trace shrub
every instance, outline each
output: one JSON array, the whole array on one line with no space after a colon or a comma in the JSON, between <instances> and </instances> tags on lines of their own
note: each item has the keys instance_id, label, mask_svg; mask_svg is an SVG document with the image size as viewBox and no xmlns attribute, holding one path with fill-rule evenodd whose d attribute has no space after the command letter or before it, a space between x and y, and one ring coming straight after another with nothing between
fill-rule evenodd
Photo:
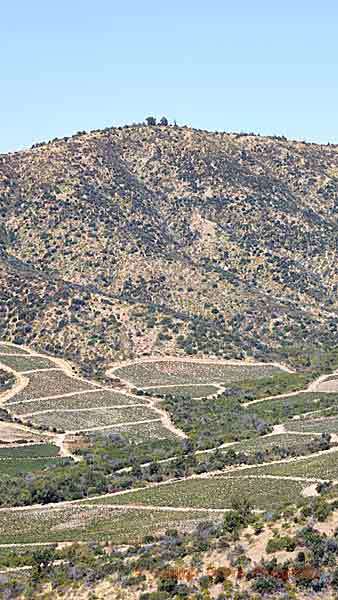
<instances>
[{"instance_id":1,"label":"shrub","mask_svg":"<svg viewBox=\"0 0 338 600\"><path fill-rule=\"evenodd\" d=\"M288 552L293 552L296 546L296 541L289 536L275 536L269 540L266 549L267 553L273 553L279 551L285 550Z\"/></svg>"},{"instance_id":2,"label":"shrub","mask_svg":"<svg viewBox=\"0 0 338 600\"><path fill-rule=\"evenodd\" d=\"M282 586L281 581L273 577L265 575L259 575L255 580L252 585L252 589L257 592L263 595L267 594L271 594L280 590Z\"/></svg>"}]
</instances>

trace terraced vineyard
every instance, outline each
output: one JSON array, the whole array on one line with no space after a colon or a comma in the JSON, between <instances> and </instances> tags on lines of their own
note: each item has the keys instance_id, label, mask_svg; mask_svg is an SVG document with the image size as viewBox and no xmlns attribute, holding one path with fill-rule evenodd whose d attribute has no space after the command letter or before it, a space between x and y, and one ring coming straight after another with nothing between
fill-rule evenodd
<instances>
[{"instance_id":1,"label":"terraced vineyard","mask_svg":"<svg viewBox=\"0 0 338 600\"><path fill-rule=\"evenodd\" d=\"M18 402L13 401L11 404L11 409L15 414L20 415L30 414L42 411L51 410L60 410L64 409L68 410L87 409L99 409L103 407L126 407L137 404L147 406L147 402L139 396L133 396L106 390L91 390L87 392L77 392L62 396L49 397L49 399L43 398L43 399Z\"/></svg>"},{"instance_id":2,"label":"terraced vineyard","mask_svg":"<svg viewBox=\"0 0 338 600\"><path fill-rule=\"evenodd\" d=\"M268 435L227 445L223 452L230 449L234 450L236 452L244 452L248 454L271 450L276 447L285 448L288 452L293 451L300 455L305 453L305 448L312 442L316 441L319 438L313 430L308 431L314 435L304 435L300 434L284 433ZM204 454L200 453L200 457Z\"/></svg>"},{"instance_id":3,"label":"terraced vineyard","mask_svg":"<svg viewBox=\"0 0 338 600\"><path fill-rule=\"evenodd\" d=\"M146 422L125 424L119 425L118 428L112 426L106 427L100 431L96 431L92 435L96 436L99 432L101 437L109 436L112 434L117 433L125 437L130 441L137 444L145 441L154 440L165 440L169 439L177 440L177 435L162 424L160 419L156 419Z\"/></svg>"},{"instance_id":4,"label":"terraced vineyard","mask_svg":"<svg viewBox=\"0 0 338 600\"><path fill-rule=\"evenodd\" d=\"M0 460L0 475L15 476L22 474L37 474L42 471L46 470L50 470L57 467L65 466L69 464L69 459L63 458L48 457L42 458L38 457L32 458L23 458L15 456L9 457Z\"/></svg>"},{"instance_id":5,"label":"terraced vineyard","mask_svg":"<svg viewBox=\"0 0 338 600\"><path fill-rule=\"evenodd\" d=\"M35 425L44 429L53 428L65 430L70 432L77 431L86 431L92 429L98 429L110 426L143 421L160 421L159 417L151 408L135 406L129 407L101 409L97 408L93 409L66 409L68 410L51 409L37 413L26 415L25 418Z\"/></svg>"},{"instance_id":6,"label":"terraced vineyard","mask_svg":"<svg viewBox=\"0 0 338 600\"><path fill-rule=\"evenodd\" d=\"M235 471L233 476L243 477L243 475L247 475L251 477L261 477L267 475L286 478L285 481L289 478L298 477L313 480L338 480L338 449L333 452L324 452L319 455L311 456L305 458L297 459L287 462L287 461L276 464L245 468Z\"/></svg>"},{"instance_id":7,"label":"terraced vineyard","mask_svg":"<svg viewBox=\"0 0 338 600\"><path fill-rule=\"evenodd\" d=\"M325 417L318 419L298 419L287 424L288 431L318 433L326 432L332 434L338 434L338 417L330 417L326 418Z\"/></svg>"},{"instance_id":8,"label":"terraced vineyard","mask_svg":"<svg viewBox=\"0 0 338 600\"><path fill-rule=\"evenodd\" d=\"M164 531L170 528L182 527L191 528L199 522L203 522L210 513L194 511L149 511L129 509L125 506L119 509L106 506L91 506L77 504L72 506L49 509L21 510L13 512L4 510L1 514L0 527L1 542L11 544L45 542L47 538L49 542L108 540L114 539L114 544L123 544L140 541L151 532Z\"/></svg>"},{"instance_id":9,"label":"terraced vineyard","mask_svg":"<svg viewBox=\"0 0 338 600\"><path fill-rule=\"evenodd\" d=\"M31 370L48 369L53 369L57 368L54 362L42 357L37 356L32 357L26 356L11 356L1 355L1 361L3 365L5 365L14 370L21 373L28 372Z\"/></svg>"},{"instance_id":10,"label":"terraced vineyard","mask_svg":"<svg viewBox=\"0 0 338 600\"><path fill-rule=\"evenodd\" d=\"M0 345L0 355L14 353L12 354L18 355L22 355L29 354L29 351L16 345L11 344L3 342L1 342Z\"/></svg>"},{"instance_id":11,"label":"terraced vineyard","mask_svg":"<svg viewBox=\"0 0 338 600\"><path fill-rule=\"evenodd\" d=\"M281 369L273 365L243 365L239 363L215 362L186 360L188 361L174 359L169 361L164 360L158 361L155 360L147 362L135 362L123 367L119 367L109 370L111 374L129 382L133 385L140 388L145 387L173 384L194 384L192 385L219 383L226 385L252 378L257 378L271 376L281 372Z\"/></svg>"},{"instance_id":12,"label":"terraced vineyard","mask_svg":"<svg viewBox=\"0 0 338 600\"><path fill-rule=\"evenodd\" d=\"M222 477L208 477L176 482L157 486L149 489L118 494L103 499L104 503L122 505L136 505L160 507L191 508L217 509L222 510L231 508L233 499L244 495L250 498L256 509L265 510L275 510L289 504L296 502L300 499L302 490L305 486L300 482L279 480L265 479L254 480L254 479ZM102 499L91 501L95 504L101 504Z\"/></svg>"},{"instance_id":13,"label":"terraced vineyard","mask_svg":"<svg viewBox=\"0 0 338 600\"><path fill-rule=\"evenodd\" d=\"M338 480L336 440L326 435L335 432L335 419L298 419L312 411L334 410L338 394L318 392L312 384L313 391L304 391L263 399L262 390L294 385L295 375L288 377L286 368L271 364L247 364L190 360L163 360L128 363L110 370L110 377L121 379L119 391L103 384L78 377L69 365L53 358L0 343L0 364L15 375L15 386L0 396L1 407L8 417L0 423L0 479L11 485L9 478L26 477L37 478L37 482L48 473L51 488L41 496L39 482L32 497L50 503L61 494L63 471L72 465L75 479L81 487L81 496L98 496L94 500L86 499L69 503L60 503L58 509L29 509L29 515L17 508L14 513L4 510L7 526L4 537L12 530L15 538L24 542L44 540L48 532L48 541L72 539L107 539L114 532L116 539L128 542L140 533L156 531L166 524L188 527L215 511L224 512L230 508L235 497L248 497L257 511L280 510L287 504L299 502L317 482L328 479ZM219 431L216 445L201 453L195 443L196 428L204 429L207 438L213 442L215 431ZM160 451L162 459L151 463L152 454L146 450L150 443ZM252 395L246 403L241 395L243 390ZM137 462L137 447L145 458ZM15 516L20 516L21 530L15 524ZM170 443L177 449L178 457L170 451ZM82 490L85 472L88 487ZM97 447L101 448L101 454L91 454ZM260 466L254 463L268 461Z\"/></svg>"},{"instance_id":14,"label":"terraced vineyard","mask_svg":"<svg viewBox=\"0 0 338 600\"><path fill-rule=\"evenodd\" d=\"M177 385L143 388L143 390L147 392L145 393L161 397L168 394L177 397L183 397L181 396L196 398L201 398L219 394L224 388L219 385L219 386L207 384L197 384L195 385L183 384L181 385Z\"/></svg>"},{"instance_id":15,"label":"terraced vineyard","mask_svg":"<svg viewBox=\"0 0 338 600\"><path fill-rule=\"evenodd\" d=\"M69 393L81 391L88 391L94 388L100 389L94 384L80 380L76 380L63 372L60 368L56 370L31 372L28 376L28 383L21 392L16 394L6 403L29 401L33 399L37 399L52 396L56 394L62 396Z\"/></svg>"},{"instance_id":16,"label":"terraced vineyard","mask_svg":"<svg viewBox=\"0 0 338 600\"><path fill-rule=\"evenodd\" d=\"M45 443L37 444L32 443L20 446L6 447L0 447L0 460L8 458L14 459L19 458L28 458L55 457L59 455L59 448L52 444L43 444Z\"/></svg>"},{"instance_id":17,"label":"terraced vineyard","mask_svg":"<svg viewBox=\"0 0 338 600\"><path fill-rule=\"evenodd\" d=\"M144 399L139 396L117 392L100 384L85 380L74 375L70 367L55 359L24 350L24 356L19 347L16 355L17 346L0 343L1 357L0 363L17 375L19 386L11 393L6 395L3 405L10 415L21 420L23 424L30 427L35 436L37 429L43 431L65 432L69 434L91 431L111 433L116 430L125 436L130 435L133 440L140 440L150 438L159 439L177 435L166 414L155 407L150 399Z\"/></svg>"},{"instance_id":18,"label":"terraced vineyard","mask_svg":"<svg viewBox=\"0 0 338 600\"><path fill-rule=\"evenodd\" d=\"M297 416L329 408L333 408L337 407L338 398L338 394L311 392L306 392L278 398L271 399L247 405L250 410L254 411L256 415L263 418L268 422L272 424L280 423Z\"/></svg>"}]
</instances>

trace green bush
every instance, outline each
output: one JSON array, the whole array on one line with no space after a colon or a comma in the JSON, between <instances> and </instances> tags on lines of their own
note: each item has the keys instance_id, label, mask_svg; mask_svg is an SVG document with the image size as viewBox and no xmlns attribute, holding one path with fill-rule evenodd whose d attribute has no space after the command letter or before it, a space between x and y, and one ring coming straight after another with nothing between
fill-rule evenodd
<instances>
[{"instance_id":1,"label":"green bush","mask_svg":"<svg viewBox=\"0 0 338 600\"><path fill-rule=\"evenodd\" d=\"M293 552L295 549L297 544L295 539L289 536L275 536L269 540L266 549L266 553L272 553L284 550L288 552Z\"/></svg>"}]
</instances>

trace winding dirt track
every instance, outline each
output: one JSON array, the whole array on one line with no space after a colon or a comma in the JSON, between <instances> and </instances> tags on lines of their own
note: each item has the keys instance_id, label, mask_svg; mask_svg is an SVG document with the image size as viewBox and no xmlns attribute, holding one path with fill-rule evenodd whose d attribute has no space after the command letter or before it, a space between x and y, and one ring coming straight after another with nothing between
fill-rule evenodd
<instances>
[{"instance_id":1,"label":"winding dirt track","mask_svg":"<svg viewBox=\"0 0 338 600\"><path fill-rule=\"evenodd\" d=\"M37 399L36 398L22 401L25 403L33 402L40 400L54 399L75 396L82 393L86 394L101 391L105 391L114 392L114 390L95 382L77 376L74 371L68 363L62 359L54 357L47 356L48 359L56 365L55 369L32 369L23 373L19 373L13 369L5 366L1 361L1 356L19 356L14 353L2 353L0 356L0 367L14 374L16 378L16 383L9 391L0 396L0 405L4 406L7 401L14 397L28 385L30 379L24 375L53 370L60 370L75 381L84 382L96 387L82 392L74 392L63 394L57 394L53 396L44 396ZM142 404L140 397L134 394L119 390L119 393L124 395L129 398L137 399L139 404L143 406L148 406L154 413L154 419L149 419L138 421L129 421L105 426L68 430L64 431L66 435L72 435L76 433L98 431L117 428L130 425L145 424L158 421L161 422L162 426L179 438L184 439L188 436L173 424L168 414L156 405L156 399L150 398L142 398ZM30 358L46 358L45 354L34 352L24 347L28 354L20 354L20 356L26 356ZM63 455L72 456L65 448L65 438L64 436L62 451ZM15 401L5 407L7 410L11 410L15 413ZM20 419L25 419L26 415L18 415ZM71 412L81 411L83 409L75 409ZM17 345L9 344L15 349ZM27 416L35 414L30 412ZM52 438L53 434L47 432ZM100 410L99 406L96 410Z\"/></svg>"},{"instance_id":2,"label":"winding dirt track","mask_svg":"<svg viewBox=\"0 0 338 600\"><path fill-rule=\"evenodd\" d=\"M278 464L285 464L299 462L323 455L334 453L338 453L338 448L336 447L317 452L310 455L291 458L250 465L228 467L227 469L211 471L207 473L195 474L177 479L175 478L141 487L128 489L109 493L91 496L91 497L46 504L45 505L39 504L17 507L0 507L0 513L28 511L40 509L45 510L58 510L80 504L86 506L91 505L92 501L101 500L103 501L108 498L137 493L155 488L197 479L204 480L212 478L219 478L232 479L231 473L244 471L244 475L236 476L236 479L250 478L261 479L274 479L300 481L311 483L329 481L320 478L289 476L270 475L266 474L260 475L252 475L246 472L259 467L270 466ZM174 508L179 511L181 507L168 507L168 511ZM194 508L190 508L189 511L194 511ZM112 506L109 504L104 506ZM338 483L338 480L333 482ZM129 504L124 506L131 506Z\"/></svg>"},{"instance_id":3,"label":"winding dirt track","mask_svg":"<svg viewBox=\"0 0 338 600\"><path fill-rule=\"evenodd\" d=\"M237 366L255 366L270 365L290 373L295 372L288 367L280 363L273 362L269 363L256 362L252 360L241 361L237 360L222 360L209 358L161 357L154 356L142 359L138 359L116 363L106 372L108 376L114 377L114 371L124 366L143 363L166 362L170 361L197 364L217 364ZM100 384L77 376L71 366L64 359L48 356L48 359L56 365L55 369L60 369L67 375L77 381L84 382L96 387L86 391L73 392L42 397L37 399L26 400L22 401L26 403L42 400L64 398L106 390L111 392L112 390ZM1 363L1 354L0 363L1 367L15 374L16 380L14 387L0 396L0 406L24 389L30 380L25 375L36 372L50 370L48 369L33 369L24 373L19 373ZM142 398L143 403L157 413L163 426L179 438L186 439L187 435L173 424L167 412L159 407L157 398ZM302 393L312 392L327 379L328 375L323 375L313 382L304 390L266 397L243 404L248 407L263 401L298 395ZM60 449L63 455L72 456L65 447L65 438L67 434L79 433L88 431L98 431L122 426L127 424L123 422L112 425L100 426L84 429L67 430L61 439L58 435L57 440L63 439ZM27 353L19 356L40 357L46 358L44 354L20 347L20 349L24 349ZM140 401L140 396L124 391L118 391L130 398L134 398ZM11 346L14 352L3 353L3 356L15 356L16 344L6 344ZM275 427L273 433L284 433L285 429L282 425ZM139 423L156 422L156 418L137 422ZM42 413L47 411L36 411L28 414L24 417ZM234 443L228 443L221 446L223 448L236 445ZM197 453L210 452L216 450L212 448L204 451L197 451ZM136 387L126 380L122 380L130 387ZM11 409L15 411L15 401L10 404ZM47 412L56 412L61 409L54 408ZM72 409L73 412L92 409L81 409ZM51 437L55 438L55 434L45 432ZM216 384L219 390L220 384ZM129 424L137 423L134 421Z\"/></svg>"},{"instance_id":4,"label":"winding dirt track","mask_svg":"<svg viewBox=\"0 0 338 600\"><path fill-rule=\"evenodd\" d=\"M104 504L104 499L125 494L132 494L140 490L148 490L155 487L196 479L206 479L214 477L227 477L232 479L231 475L234 471L242 473L237 478L274 479L298 481L310 484L303 488L303 496L309 496L316 495L316 484L325 480L319 478L250 474L250 470L258 467L298 462L331 453L338 453L338 448L334 447L327 450L320 451L309 455L277 460L260 464L229 467L221 471L212 471L208 473L196 474L178 479L172 479L135 489L131 489L102 495L93 496L88 499L81 499L45 505L35 505L20 507L1 508L0 512L17 512L35 510L61 510L66 507L81 504L87 508L101 506L100 502L94 505L88 503L93 500L103 501L102 506L113 508L120 511L133 509L138 510L187 512L223 513L230 509L216 509L188 507L165 507L137 504L120 505L110 504ZM114 378L114 371L120 367L140 363L149 363L163 361L172 361L198 364L221 364L235 366L256 366L269 365L277 367L286 372L293 373L294 371L279 363L265 363L250 361L222 361L215 359L201 359L174 357L151 357L146 359L117 363L108 370L107 374ZM76 380L96 385L96 388L81 392L73 392L66 394L58 394L40 399L53 399L76 396L85 393L92 393L104 390L115 391L97 383L78 377L68 363L61 359L48 356L47 358L66 374ZM141 398L146 402L141 406L148 406L159 415L158 419L142 421L147 422L158 421L171 432L182 439L187 438L186 434L174 426L166 412L158 407L156 398ZM65 441L68 433L59 434L38 430L24 425L14 424L20 429L29 432L50 437L55 444L60 448L60 455L70 457L74 460L81 460L67 448ZM13 388L0 395L0 406L24 389L30 380L22 373L18 373L2 364L0 355L0 367L15 374L16 380ZM323 375L309 385L306 390L267 397L244 404L244 406L250 406L258 402L297 395L301 393L316 392L319 386L323 384L328 375ZM271 435L286 433L284 424L276 425ZM102 430L127 424L122 423L89 429L86 431ZM47 357L44 354L36 353L26 348L28 354L23 356L38 357ZM125 391L117 390L122 394L140 400L140 397ZM207 452L212 452L217 449L198 450L196 454ZM236 446L236 442L230 442L220 447ZM7 544L6 547L22 546L22 544ZM46 542L26 545L50 545ZM123 380L129 386L135 388L130 382ZM302 433L292 432L296 435L303 435ZM314 435L310 431L304 435ZM174 457L159 462L176 459ZM27 373L42 371L38 369ZM37 401L33 399L24 402ZM334 441L338 441L337 435ZM17 347L12 343L13 348Z\"/></svg>"},{"instance_id":5,"label":"winding dirt track","mask_svg":"<svg viewBox=\"0 0 338 600\"><path fill-rule=\"evenodd\" d=\"M14 386L4 392L0 393L0 407L5 405L3 404L14 396L21 392L29 383L29 379L11 369L2 363L1 362L1 355L0 358L0 366L2 370L6 371L15 375L15 381Z\"/></svg>"}]
</instances>

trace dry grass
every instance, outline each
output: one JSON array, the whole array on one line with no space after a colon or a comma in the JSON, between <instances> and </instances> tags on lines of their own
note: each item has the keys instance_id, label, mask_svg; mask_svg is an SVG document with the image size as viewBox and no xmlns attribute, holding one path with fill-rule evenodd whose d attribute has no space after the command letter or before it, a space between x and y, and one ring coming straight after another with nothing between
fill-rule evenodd
<instances>
[{"instance_id":1,"label":"dry grass","mask_svg":"<svg viewBox=\"0 0 338 600\"><path fill-rule=\"evenodd\" d=\"M32 441L36 442L45 440L43 433L39 434L33 433L31 431L22 429L14 424L0 421L0 443L11 443L27 441Z\"/></svg>"}]
</instances>

